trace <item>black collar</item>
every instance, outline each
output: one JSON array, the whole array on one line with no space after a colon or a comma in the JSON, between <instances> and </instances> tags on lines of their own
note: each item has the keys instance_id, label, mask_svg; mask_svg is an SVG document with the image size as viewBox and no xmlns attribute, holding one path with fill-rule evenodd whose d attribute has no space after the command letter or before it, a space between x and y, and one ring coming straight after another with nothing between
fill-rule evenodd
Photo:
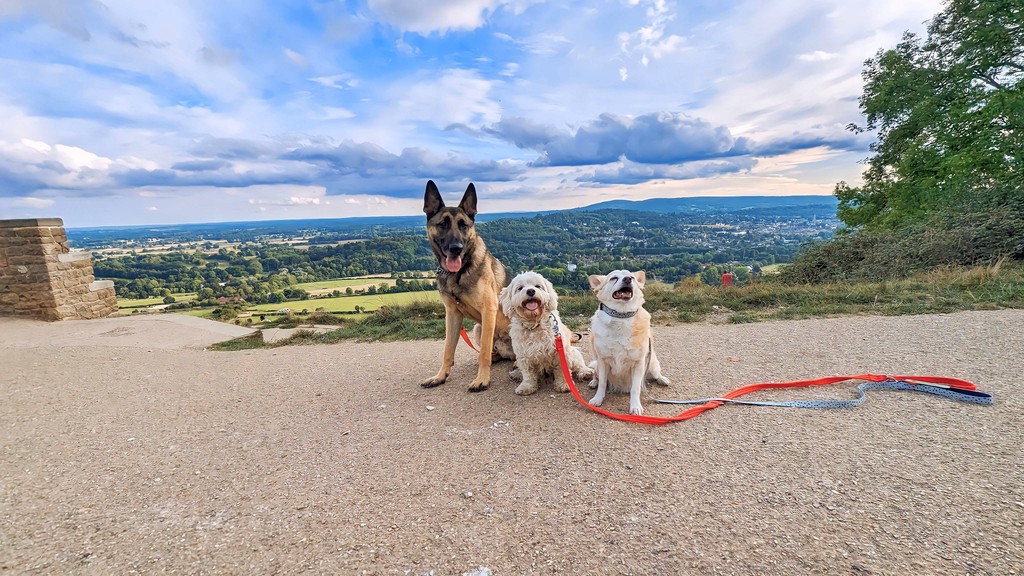
<instances>
[{"instance_id":1,"label":"black collar","mask_svg":"<svg viewBox=\"0 0 1024 576\"><path fill-rule=\"evenodd\" d=\"M637 311L629 312L620 312L610 308L601 303L599 309L603 311L610 316L614 318L623 319L634 317L637 313Z\"/></svg>"}]
</instances>

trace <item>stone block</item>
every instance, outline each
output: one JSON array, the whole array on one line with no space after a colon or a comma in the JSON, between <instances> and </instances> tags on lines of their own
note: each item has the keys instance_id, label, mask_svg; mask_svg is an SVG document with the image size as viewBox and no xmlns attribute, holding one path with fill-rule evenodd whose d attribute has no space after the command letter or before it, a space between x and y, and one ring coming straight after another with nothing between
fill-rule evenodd
<instances>
[{"instance_id":1,"label":"stone block","mask_svg":"<svg viewBox=\"0 0 1024 576\"><path fill-rule=\"evenodd\" d=\"M0 233L5 229L31 227L58 227L63 228L64 224L62 218L36 218L32 219L0 220Z\"/></svg>"},{"instance_id":2,"label":"stone block","mask_svg":"<svg viewBox=\"0 0 1024 576\"><path fill-rule=\"evenodd\" d=\"M46 239L49 241L53 241L52 236L48 228L30 227L24 228L15 228L14 230L15 236L26 238L31 238Z\"/></svg>"},{"instance_id":3,"label":"stone block","mask_svg":"<svg viewBox=\"0 0 1024 576\"><path fill-rule=\"evenodd\" d=\"M64 263L71 263L75 262L79 263L83 262L88 263L91 267L91 257L89 253L85 252L71 252L67 253L61 254L58 257L58 261Z\"/></svg>"}]
</instances>

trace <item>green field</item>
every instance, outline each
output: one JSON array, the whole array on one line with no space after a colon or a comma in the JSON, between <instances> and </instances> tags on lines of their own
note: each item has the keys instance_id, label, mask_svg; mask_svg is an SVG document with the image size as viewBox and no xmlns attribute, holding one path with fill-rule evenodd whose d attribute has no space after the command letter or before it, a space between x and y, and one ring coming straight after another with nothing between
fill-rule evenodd
<instances>
[{"instance_id":1,"label":"green field","mask_svg":"<svg viewBox=\"0 0 1024 576\"><path fill-rule=\"evenodd\" d=\"M301 289L315 295L325 294L337 290L344 292L346 288L352 288L353 290L366 289L372 286L378 286L383 283L390 287L395 285L396 279L386 276L369 276L365 277L342 278L322 281L300 283L293 286L293 288ZM433 277L433 273L428 273L416 272L423 277Z\"/></svg>"},{"instance_id":2,"label":"green field","mask_svg":"<svg viewBox=\"0 0 1024 576\"><path fill-rule=\"evenodd\" d=\"M330 312L353 312L356 306L368 311L375 310L385 305L404 305L419 301L440 301L440 295L435 289L430 291L408 292L368 295L359 295L291 301L275 304L264 304L245 308L248 310L266 312L273 312L285 308L297 313L304 309L312 312L318 308L323 308Z\"/></svg>"},{"instance_id":3,"label":"green field","mask_svg":"<svg viewBox=\"0 0 1024 576\"><path fill-rule=\"evenodd\" d=\"M163 297L152 297L141 299L118 299L118 307L122 309L127 308L137 308L156 305L163 304ZM183 293L171 294L175 299L176 302L184 302L196 299L196 293Z\"/></svg>"}]
</instances>

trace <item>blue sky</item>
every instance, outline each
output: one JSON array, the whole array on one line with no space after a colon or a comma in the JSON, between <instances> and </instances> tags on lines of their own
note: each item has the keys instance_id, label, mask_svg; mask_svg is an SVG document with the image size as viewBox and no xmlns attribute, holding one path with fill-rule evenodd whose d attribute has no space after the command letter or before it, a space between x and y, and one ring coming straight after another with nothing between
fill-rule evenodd
<instances>
[{"instance_id":1,"label":"blue sky","mask_svg":"<svg viewBox=\"0 0 1024 576\"><path fill-rule=\"evenodd\" d=\"M837 180L858 181L873 136L852 134L844 126L862 120L857 107L863 62L881 48L893 47L905 30L922 33L927 20L942 8L938 0L850 0L650 1L415 0L301 1L244 0L148 2L135 0L0 0L0 218L63 217L67 226L80 226L420 214L425 181L435 179L449 203L457 203L468 182L476 183L482 212L568 208L611 199L696 196L830 194Z\"/></svg>"}]
</instances>

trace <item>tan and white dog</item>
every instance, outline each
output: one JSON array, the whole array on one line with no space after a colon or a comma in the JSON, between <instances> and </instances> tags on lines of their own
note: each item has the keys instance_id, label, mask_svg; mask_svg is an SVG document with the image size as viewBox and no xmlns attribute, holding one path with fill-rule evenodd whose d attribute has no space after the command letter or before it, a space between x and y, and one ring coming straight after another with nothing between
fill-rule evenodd
<instances>
[{"instance_id":1,"label":"tan and white dog","mask_svg":"<svg viewBox=\"0 0 1024 576\"><path fill-rule=\"evenodd\" d=\"M537 391L542 381L552 379L556 390L560 392L569 391L555 345L555 336L552 326L552 320L558 324L558 333L562 340L568 366L571 372L582 379L592 378L594 373L586 364L581 352L571 345L571 332L562 324L557 310L558 297L552 284L537 272L524 272L512 279L509 285L500 291L499 300L502 310L510 320L509 333L516 359L516 365L521 373L522 381L515 390L516 394L529 395Z\"/></svg>"},{"instance_id":2,"label":"tan and white dog","mask_svg":"<svg viewBox=\"0 0 1024 576\"><path fill-rule=\"evenodd\" d=\"M589 403L594 406L600 406L604 400L609 386L615 391L624 392L628 390L630 396L629 413L639 415L644 412L639 398L647 380L666 386L671 382L661 374L661 366L654 351L650 315L643 307L644 300L643 291L646 277L644 271L615 270L606 275L589 275L589 282L601 305L591 320L591 339L595 362L590 365L596 368L596 377L589 386L598 389Z\"/></svg>"}]
</instances>

